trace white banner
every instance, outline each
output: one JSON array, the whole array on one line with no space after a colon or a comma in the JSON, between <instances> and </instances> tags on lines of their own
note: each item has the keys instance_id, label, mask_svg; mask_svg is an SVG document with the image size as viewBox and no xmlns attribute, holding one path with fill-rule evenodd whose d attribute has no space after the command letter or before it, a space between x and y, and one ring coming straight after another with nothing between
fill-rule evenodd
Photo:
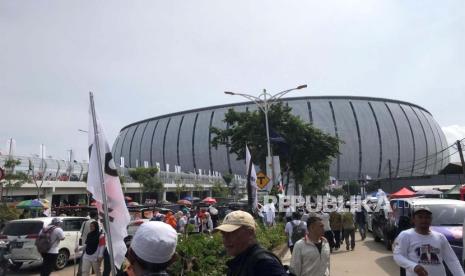
<instances>
[{"instance_id":1,"label":"white banner","mask_svg":"<svg viewBox=\"0 0 465 276\"><path fill-rule=\"evenodd\" d=\"M127 226L130 220L130 216L126 206L121 185L111 151L104 134L101 125L96 117L99 149L97 149L94 139L94 131L92 114L90 111L88 132L89 150L89 163L87 183L87 189L92 195L95 200L99 215L102 219L104 217L103 198L102 188L104 185L107 199L109 222L109 229L106 229L107 235L110 234L114 260L116 267L120 267L123 262L127 250L123 239L127 236ZM104 177L104 181L103 186L100 180L100 171L103 171ZM100 150L101 162L98 161L97 150ZM102 168L99 169L99 164L102 164Z\"/></svg>"},{"instance_id":2,"label":"white banner","mask_svg":"<svg viewBox=\"0 0 465 276\"><path fill-rule=\"evenodd\" d=\"M257 193L258 187L256 182L257 178L257 176L254 164L252 163L251 169L250 180L251 183L250 184L252 188L253 206L255 208L257 208L258 204L258 197ZM251 161L251 155L249 150L247 146L246 147L246 176L248 173L249 165Z\"/></svg>"}]
</instances>

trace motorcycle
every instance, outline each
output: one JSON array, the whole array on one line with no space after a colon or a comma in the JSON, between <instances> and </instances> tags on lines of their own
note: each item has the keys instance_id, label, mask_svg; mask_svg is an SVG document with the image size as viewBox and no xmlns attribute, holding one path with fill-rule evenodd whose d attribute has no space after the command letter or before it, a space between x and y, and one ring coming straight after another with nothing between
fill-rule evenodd
<instances>
[{"instance_id":1,"label":"motorcycle","mask_svg":"<svg viewBox=\"0 0 465 276\"><path fill-rule=\"evenodd\" d=\"M7 275L8 270L14 266L14 264L10 258L10 252L11 254L10 247L10 243L7 241L0 241L0 276L4 276Z\"/></svg>"}]
</instances>

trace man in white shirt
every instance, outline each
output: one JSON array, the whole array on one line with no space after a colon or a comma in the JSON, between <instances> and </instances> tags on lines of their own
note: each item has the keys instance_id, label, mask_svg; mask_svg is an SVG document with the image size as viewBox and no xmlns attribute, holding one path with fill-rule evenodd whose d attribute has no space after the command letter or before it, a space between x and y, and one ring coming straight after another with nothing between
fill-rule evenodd
<instances>
[{"instance_id":1,"label":"man in white shirt","mask_svg":"<svg viewBox=\"0 0 465 276\"><path fill-rule=\"evenodd\" d=\"M445 236L443 234L430 230L432 219L432 212L426 207L417 207L414 212L413 217L414 228L407 230L401 232L394 242L394 260L400 266L406 269L406 276L445 276L446 274L443 262L444 261L454 276L463 276L465 275L457 258Z\"/></svg>"},{"instance_id":2,"label":"man in white shirt","mask_svg":"<svg viewBox=\"0 0 465 276\"><path fill-rule=\"evenodd\" d=\"M304 236L307 229L307 225L306 222L300 220L299 217L298 213L294 213L292 217L292 220L286 223L285 228L285 233L288 239L288 246L292 254L293 251L294 243L298 241L299 237L298 238L295 234L294 236L294 240L293 241L294 228L298 229L298 230L302 229L303 230L303 234L302 238Z\"/></svg>"},{"instance_id":3,"label":"man in white shirt","mask_svg":"<svg viewBox=\"0 0 465 276\"><path fill-rule=\"evenodd\" d=\"M49 235L50 235L50 240L52 243L51 247L47 253L42 254L43 262L41 269L40 276L49 276L51 273L57 260L60 241L65 239L64 233L62 229L62 221L59 217L55 217L50 224L40 231L39 236L43 233L41 232L51 231Z\"/></svg>"},{"instance_id":4,"label":"man in white shirt","mask_svg":"<svg viewBox=\"0 0 465 276\"><path fill-rule=\"evenodd\" d=\"M297 276L309 276L311 275L326 276L330 275L330 247L328 241L323 237L324 231L324 225L320 217L313 216L308 219L308 234L302 239L295 244L290 264L290 271Z\"/></svg>"}]
</instances>

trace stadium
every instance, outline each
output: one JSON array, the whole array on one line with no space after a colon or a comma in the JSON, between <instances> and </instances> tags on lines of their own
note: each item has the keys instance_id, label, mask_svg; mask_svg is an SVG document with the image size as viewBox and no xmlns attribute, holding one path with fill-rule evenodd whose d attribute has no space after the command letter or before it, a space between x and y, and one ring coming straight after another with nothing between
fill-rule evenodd
<instances>
[{"instance_id":1,"label":"stadium","mask_svg":"<svg viewBox=\"0 0 465 276\"><path fill-rule=\"evenodd\" d=\"M300 97L280 99L292 108L292 113L326 133L336 137L343 141L340 146L340 155L331 162L330 175L341 180L358 180L366 178L379 179L388 178L390 174L394 177L418 177L436 174L450 162L446 139L440 127L431 114L424 108L411 103L389 99L365 97L335 96L326 97ZM142 120L123 127L115 141L112 150L117 163L121 161L122 165L129 168L146 165L159 166L162 171L173 171L174 166L179 166L183 172L190 172L198 174L229 173L245 175L245 162L227 150L226 146L220 146L216 149L211 145L212 135L209 127L227 128L223 121L225 113L231 108L239 112L258 109L253 101L238 103L208 107L169 114Z\"/></svg>"}]
</instances>

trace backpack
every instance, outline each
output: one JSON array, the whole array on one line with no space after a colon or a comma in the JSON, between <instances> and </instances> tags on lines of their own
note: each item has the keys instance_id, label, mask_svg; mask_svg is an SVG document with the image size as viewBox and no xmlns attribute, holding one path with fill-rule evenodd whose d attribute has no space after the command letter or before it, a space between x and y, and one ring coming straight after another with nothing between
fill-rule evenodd
<instances>
[{"instance_id":1,"label":"backpack","mask_svg":"<svg viewBox=\"0 0 465 276\"><path fill-rule=\"evenodd\" d=\"M35 245L39 253L44 254L48 253L48 252L51 248L53 243L51 240L51 235L55 229L56 227L57 226L53 226L46 230L44 228L41 233L39 235L35 242Z\"/></svg>"},{"instance_id":2,"label":"backpack","mask_svg":"<svg viewBox=\"0 0 465 276\"><path fill-rule=\"evenodd\" d=\"M259 262L260 260L269 259L269 258L274 259L282 266L282 263L279 257L278 257L273 253L263 248L259 247L252 255L248 256L245 262L241 267L238 275L242 276L245 275L253 275L255 266L255 264ZM287 268L283 266L284 270Z\"/></svg>"},{"instance_id":3,"label":"backpack","mask_svg":"<svg viewBox=\"0 0 465 276\"><path fill-rule=\"evenodd\" d=\"M302 226L302 222L298 223L300 224L296 224L293 222L291 222L293 229L292 233L291 238L292 243L294 244L299 240L304 237L306 233L306 228L305 230Z\"/></svg>"}]
</instances>

